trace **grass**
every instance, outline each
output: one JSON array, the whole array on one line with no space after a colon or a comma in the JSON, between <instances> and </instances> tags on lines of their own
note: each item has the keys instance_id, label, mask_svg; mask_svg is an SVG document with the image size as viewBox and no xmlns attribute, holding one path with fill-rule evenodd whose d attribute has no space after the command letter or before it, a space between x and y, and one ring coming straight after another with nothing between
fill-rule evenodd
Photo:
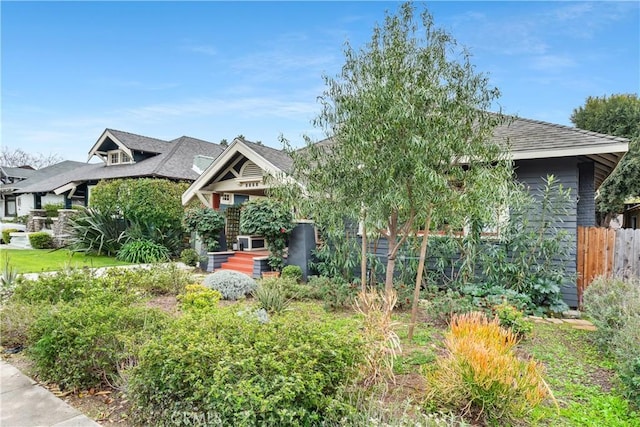
<instances>
[{"instance_id":1,"label":"grass","mask_svg":"<svg viewBox=\"0 0 640 427\"><path fill-rule=\"evenodd\" d=\"M105 256L93 256L76 253L66 250L49 250L45 249L41 250L31 249L32 250L7 249L1 248L2 256L8 255L11 265L16 269L18 273L37 273L45 271L57 271L67 267L81 268L86 267L94 268L118 265L125 265L130 264L111 257Z\"/></svg>"},{"instance_id":2,"label":"grass","mask_svg":"<svg viewBox=\"0 0 640 427\"><path fill-rule=\"evenodd\" d=\"M532 336L521 343L521 348L536 359L544 363L546 370L545 377L554 393L560 407L559 412L552 404L542 407L535 411L533 425L546 426L606 426L623 427L640 426L640 414L633 410L617 390L618 385L613 368L613 360L599 352L590 339L591 332L574 329L567 325L536 324Z\"/></svg>"}]
</instances>

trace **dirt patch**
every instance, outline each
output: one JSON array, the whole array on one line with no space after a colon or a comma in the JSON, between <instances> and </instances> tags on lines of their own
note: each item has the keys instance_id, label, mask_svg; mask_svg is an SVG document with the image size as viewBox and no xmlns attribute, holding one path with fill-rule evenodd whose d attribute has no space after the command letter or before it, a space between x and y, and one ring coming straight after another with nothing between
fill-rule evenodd
<instances>
[{"instance_id":1,"label":"dirt patch","mask_svg":"<svg viewBox=\"0 0 640 427\"><path fill-rule=\"evenodd\" d=\"M145 303L150 308L154 308L159 309L169 314L174 316L179 314L179 310L178 303L176 296L172 295L166 295L162 296L156 296Z\"/></svg>"},{"instance_id":2,"label":"dirt patch","mask_svg":"<svg viewBox=\"0 0 640 427\"><path fill-rule=\"evenodd\" d=\"M86 415L102 425L116 425L124 427L132 427L133 425L129 420L129 403L123 393L109 389L97 390L99 389L91 389L71 393L63 397L64 401ZM56 394L54 385L51 391Z\"/></svg>"}]
</instances>

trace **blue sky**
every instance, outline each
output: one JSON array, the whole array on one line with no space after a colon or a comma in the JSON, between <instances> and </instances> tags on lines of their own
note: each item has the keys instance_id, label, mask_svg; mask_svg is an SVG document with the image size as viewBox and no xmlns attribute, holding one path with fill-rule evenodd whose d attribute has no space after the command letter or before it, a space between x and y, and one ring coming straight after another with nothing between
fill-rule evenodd
<instances>
[{"instance_id":1,"label":"blue sky","mask_svg":"<svg viewBox=\"0 0 640 427\"><path fill-rule=\"evenodd\" d=\"M368 41L374 24L382 22L385 10L396 11L400 3L388 2L1 2L1 69L2 145L35 153L56 153L67 159L85 161L88 151L106 127L166 139L186 135L214 142L240 135L279 148L279 134L300 145L304 134L320 138L321 134L310 122L321 109L316 99L324 89L322 74L336 75L343 63L343 45L347 40L356 48ZM583 104L587 96L638 92L640 84L640 10L638 2L427 2L437 26L445 29L471 51L476 69L489 74L491 84L502 90L500 104L505 112L569 126L572 109ZM420 10L426 3L415 3Z\"/></svg>"}]
</instances>

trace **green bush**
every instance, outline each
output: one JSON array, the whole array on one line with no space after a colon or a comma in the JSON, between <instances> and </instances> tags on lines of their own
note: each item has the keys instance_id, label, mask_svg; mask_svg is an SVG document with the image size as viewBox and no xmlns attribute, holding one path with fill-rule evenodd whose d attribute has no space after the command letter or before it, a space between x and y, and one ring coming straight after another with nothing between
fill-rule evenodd
<instances>
[{"instance_id":1,"label":"green bush","mask_svg":"<svg viewBox=\"0 0 640 427\"><path fill-rule=\"evenodd\" d=\"M123 261L133 263L151 263L166 262L170 260L170 253L169 249L162 245L150 240L142 239L144 240L133 240L124 244L117 253L116 258Z\"/></svg>"},{"instance_id":2,"label":"green bush","mask_svg":"<svg viewBox=\"0 0 640 427\"><path fill-rule=\"evenodd\" d=\"M427 315L434 323L445 325L449 323L453 315L468 313L479 309L473 302L472 297L463 294L454 290L448 289L445 291L436 291L431 293L426 297L426 301L423 305Z\"/></svg>"},{"instance_id":3,"label":"green bush","mask_svg":"<svg viewBox=\"0 0 640 427\"><path fill-rule=\"evenodd\" d=\"M302 300L314 299L319 298L319 295L315 288L303 283L298 283L295 279L282 277L270 277L261 279L260 282L263 286L270 287L278 287L287 299Z\"/></svg>"},{"instance_id":4,"label":"green bush","mask_svg":"<svg viewBox=\"0 0 640 427\"><path fill-rule=\"evenodd\" d=\"M225 218L221 213L213 209L205 207L191 208L185 212L182 221L183 226L186 231L197 233L209 251L213 251L219 247L220 232L224 229L225 223Z\"/></svg>"},{"instance_id":5,"label":"green bush","mask_svg":"<svg viewBox=\"0 0 640 427\"><path fill-rule=\"evenodd\" d=\"M71 242L70 246L74 251L99 255L103 254L111 256L116 254L122 245L126 224L124 220L111 213L102 211L95 209L86 209L69 220L72 232Z\"/></svg>"},{"instance_id":6,"label":"green bush","mask_svg":"<svg viewBox=\"0 0 640 427\"><path fill-rule=\"evenodd\" d=\"M187 249L182 250L180 254L180 260L185 264L189 266L195 267L198 263L200 261L200 257L197 251L191 248L187 248Z\"/></svg>"},{"instance_id":7,"label":"green bush","mask_svg":"<svg viewBox=\"0 0 640 427\"><path fill-rule=\"evenodd\" d=\"M286 296L285 292L278 284L278 282L273 281L269 282L261 282L253 292L252 294L259 307L270 313L280 313L286 310L290 303L290 301Z\"/></svg>"},{"instance_id":8,"label":"green bush","mask_svg":"<svg viewBox=\"0 0 640 427\"><path fill-rule=\"evenodd\" d=\"M222 297L222 295L217 291L209 289L204 286L196 284L191 285L187 285L185 289L185 293L177 296L177 298L180 303L183 310L206 310L215 308Z\"/></svg>"},{"instance_id":9,"label":"green bush","mask_svg":"<svg viewBox=\"0 0 640 427\"><path fill-rule=\"evenodd\" d=\"M37 280L24 280L18 284L14 290L12 298L14 300L27 303L44 303L55 304L59 302L69 302L83 297L93 290L101 288L102 286L99 279L81 270L70 269L50 274L41 274Z\"/></svg>"},{"instance_id":10,"label":"green bush","mask_svg":"<svg viewBox=\"0 0 640 427\"><path fill-rule=\"evenodd\" d=\"M170 325L168 329L144 346L137 367L133 370L129 385L129 395L133 404L134 421L142 425L192 425L196 422L191 418L176 417L175 413L196 416L215 416L217 424L239 426L320 425L325 419L339 411L345 404L337 398L340 388L354 378L361 358L361 341L353 332L356 328L330 318L312 319L303 312L290 312L273 318L267 323L261 323L252 316L239 316L231 306L196 316L186 315Z\"/></svg>"},{"instance_id":11,"label":"green bush","mask_svg":"<svg viewBox=\"0 0 640 427\"><path fill-rule=\"evenodd\" d=\"M28 234L30 245L35 249L50 249L54 247L54 242L53 238L49 233L45 232L36 232Z\"/></svg>"},{"instance_id":12,"label":"green bush","mask_svg":"<svg viewBox=\"0 0 640 427\"><path fill-rule=\"evenodd\" d=\"M301 267L300 267L296 265L287 265L282 269L281 276L283 278L290 278L296 281L298 281L302 280L303 274Z\"/></svg>"},{"instance_id":13,"label":"green bush","mask_svg":"<svg viewBox=\"0 0 640 427\"><path fill-rule=\"evenodd\" d=\"M90 207L109 215L119 215L128 222L138 224L145 224L163 232L173 229L180 229L182 217L184 212L181 202L181 196L190 185L184 182L176 183L165 179L139 178L132 179L118 179L106 181L100 181L92 190L90 201Z\"/></svg>"},{"instance_id":14,"label":"green bush","mask_svg":"<svg viewBox=\"0 0 640 427\"><path fill-rule=\"evenodd\" d=\"M271 268L279 272L284 267L283 257L284 249L286 248L288 236L294 227L292 214L290 209L282 203L273 199L266 198L249 201L242 206L240 221L240 229L243 234L253 234L263 236L271 253L268 262Z\"/></svg>"},{"instance_id":15,"label":"green bush","mask_svg":"<svg viewBox=\"0 0 640 427\"><path fill-rule=\"evenodd\" d=\"M2 232L2 243L7 244L9 244L11 240L11 238L10 234L16 232L17 232L20 230L8 228L10 229L4 229Z\"/></svg>"},{"instance_id":16,"label":"green bush","mask_svg":"<svg viewBox=\"0 0 640 427\"><path fill-rule=\"evenodd\" d=\"M57 204L46 204L42 207L46 212L47 219L48 218L53 218L58 216L58 210L63 209L64 205L61 203Z\"/></svg>"},{"instance_id":17,"label":"green bush","mask_svg":"<svg viewBox=\"0 0 640 427\"><path fill-rule=\"evenodd\" d=\"M616 370L620 379L624 386L624 395L638 408L640 408L640 315L629 318L623 327L616 333L612 339L612 351L616 359Z\"/></svg>"},{"instance_id":18,"label":"green bush","mask_svg":"<svg viewBox=\"0 0 640 427\"><path fill-rule=\"evenodd\" d=\"M186 285L193 283L193 276L188 271L184 271L174 264L166 265L154 265L149 268L141 268L129 269L115 268L109 269L102 279L107 282L109 287L122 288L142 292L149 295L177 295L181 293L185 290Z\"/></svg>"},{"instance_id":19,"label":"green bush","mask_svg":"<svg viewBox=\"0 0 640 427\"><path fill-rule=\"evenodd\" d=\"M515 334L519 337L523 337L533 329L533 325L524 317L524 313L513 306L505 302L493 307L492 310L495 315L498 319L501 327L510 329Z\"/></svg>"},{"instance_id":20,"label":"green bush","mask_svg":"<svg viewBox=\"0 0 640 427\"><path fill-rule=\"evenodd\" d=\"M245 274L239 272L227 270L220 270L205 277L203 285L210 289L216 290L220 292L225 300L236 300L244 297L254 291L257 285L255 281Z\"/></svg>"},{"instance_id":21,"label":"green bush","mask_svg":"<svg viewBox=\"0 0 640 427\"><path fill-rule=\"evenodd\" d=\"M611 342L631 317L640 316L640 279L634 279L624 280L615 278L599 277L594 280L587 288L584 293L583 300L584 309L591 318L597 329L595 335L598 343L603 349L607 349Z\"/></svg>"},{"instance_id":22,"label":"green bush","mask_svg":"<svg viewBox=\"0 0 640 427\"><path fill-rule=\"evenodd\" d=\"M64 387L80 387L85 388L107 384L119 384L118 373L122 366L131 362L136 355L138 347L152 336L159 334L165 322L165 315L159 311L130 305L128 301L118 301L116 296L106 293L96 293L72 303L60 303L55 309L39 317L30 330L30 341L34 343L28 350L34 362L37 374L44 381L56 382Z\"/></svg>"},{"instance_id":23,"label":"green bush","mask_svg":"<svg viewBox=\"0 0 640 427\"><path fill-rule=\"evenodd\" d=\"M307 283L312 289L317 290L318 294L324 303L325 309L333 310L342 308L351 307L360 289L359 285L346 282L339 277L335 278L330 278L323 276L311 276Z\"/></svg>"},{"instance_id":24,"label":"green bush","mask_svg":"<svg viewBox=\"0 0 640 427\"><path fill-rule=\"evenodd\" d=\"M5 347L9 348L29 345L29 330L38 317L51 306L44 304L33 304L15 301L10 301L2 306L0 310L0 325L2 333L0 335L0 344Z\"/></svg>"}]
</instances>

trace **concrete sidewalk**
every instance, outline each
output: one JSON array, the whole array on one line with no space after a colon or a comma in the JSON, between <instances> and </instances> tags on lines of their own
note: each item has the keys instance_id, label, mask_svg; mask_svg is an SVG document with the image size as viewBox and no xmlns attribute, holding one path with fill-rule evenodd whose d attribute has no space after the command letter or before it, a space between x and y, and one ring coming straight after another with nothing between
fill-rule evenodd
<instances>
[{"instance_id":1,"label":"concrete sidewalk","mask_svg":"<svg viewBox=\"0 0 640 427\"><path fill-rule=\"evenodd\" d=\"M20 372L17 368L4 361L0 360L0 427L32 427L36 426L75 427L99 427L100 425L79 412Z\"/></svg>"}]
</instances>

